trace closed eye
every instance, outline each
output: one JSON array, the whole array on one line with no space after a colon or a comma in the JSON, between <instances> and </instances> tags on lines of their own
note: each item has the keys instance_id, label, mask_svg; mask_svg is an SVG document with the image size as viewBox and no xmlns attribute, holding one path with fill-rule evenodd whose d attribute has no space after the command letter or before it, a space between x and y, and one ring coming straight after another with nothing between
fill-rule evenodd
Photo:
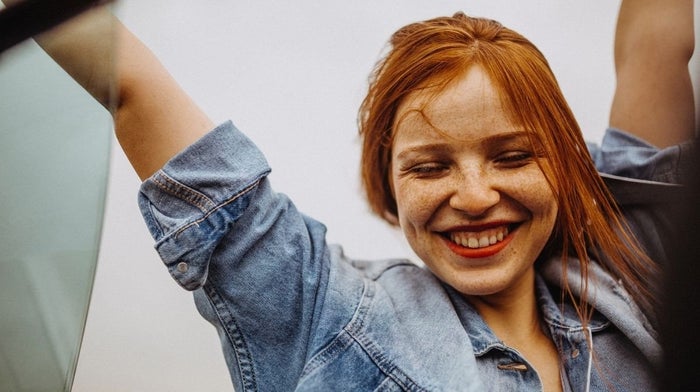
<instances>
[{"instance_id":1,"label":"closed eye","mask_svg":"<svg viewBox=\"0 0 700 392\"><path fill-rule=\"evenodd\" d=\"M411 175L420 178L434 177L439 176L447 171L449 167L446 164L434 162L429 163L423 163L410 166L401 170L402 175Z\"/></svg>"},{"instance_id":2,"label":"closed eye","mask_svg":"<svg viewBox=\"0 0 700 392\"><path fill-rule=\"evenodd\" d=\"M509 168L515 168L523 166L533 161L533 153L526 151L510 151L498 155L494 161L501 166Z\"/></svg>"}]
</instances>

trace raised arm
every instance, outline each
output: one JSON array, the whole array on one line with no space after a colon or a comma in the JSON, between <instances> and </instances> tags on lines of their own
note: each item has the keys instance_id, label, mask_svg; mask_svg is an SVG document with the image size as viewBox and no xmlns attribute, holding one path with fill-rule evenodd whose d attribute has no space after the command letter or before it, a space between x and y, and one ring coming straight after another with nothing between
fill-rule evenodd
<instances>
[{"instance_id":1,"label":"raised arm","mask_svg":"<svg viewBox=\"0 0 700 392\"><path fill-rule=\"evenodd\" d=\"M693 138L695 123L693 92L688 65L694 49L693 0L623 0L619 12L614 47L617 83L610 116L610 126L632 133L659 147L665 147Z\"/></svg>"},{"instance_id":2,"label":"raised arm","mask_svg":"<svg viewBox=\"0 0 700 392\"><path fill-rule=\"evenodd\" d=\"M120 143L132 165L141 179L147 178L161 167L173 156L212 128L212 122L180 87L150 50L115 18L105 6L89 11L36 38L40 46L63 68L95 98L113 113L115 124L115 132ZM111 80L117 80L115 89Z\"/></svg>"}]
</instances>

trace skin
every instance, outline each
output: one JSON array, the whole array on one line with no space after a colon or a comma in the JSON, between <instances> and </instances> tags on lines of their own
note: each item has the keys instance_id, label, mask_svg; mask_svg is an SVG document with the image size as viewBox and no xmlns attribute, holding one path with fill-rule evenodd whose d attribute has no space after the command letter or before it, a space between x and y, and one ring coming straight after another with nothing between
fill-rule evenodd
<instances>
[{"instance_id":1,"label":"skin","mask_svg":"<svg viewBox=\"0 0 700 392\"><path fill-rule=\"evenodd\" d=\"M617 23L614 51L617 84L610 112L610 125L624 130L637 136L658 147L662 148L692 139L695 133L695 107L692 84L688 64L695 47L693 0L636 0L622 2Z\"/></svg>"},{"instance_id":2,"label":"skin","mask_svg":"<svg viewBox=\"0 0 700 392\"><path fill-rule=\"evenodd\" d=\"M530 291L534 283L534 263L549 238L556 219L557 207L550 187L535 158L523 129L511 123L502 107L497 93L480 67L474 66L454 82L423 110L429 122L418 112L432 96L430 92L418 92L410 96L397 113L399 121L392 151L392 182L397 202L400 225L413 249L438 276L467 296L488 297L494 302L499 297L510 297L512 291ZM450 235L478 239L505 232L506 227L510 232L502 241L488 247L475 250L459 246L447 239Z\"/></svg>"},{"instance_id":3,"label":"skin","mask_svg":"<svg viewBox=\"0 0 700 392\"><path fill-rule=\"evenodd\" d=\"M391 183L397 203L400 226L413 250L438 277L465 295L496 334L507 344L519 350L538 371L546 390L560 390L559 361L555 346L542 331L535 298L535 277L534 264L550 236L557 216L557 207L551 188L535 158L544 166L548 161L532 149L524 129L511 122L503 108L497 92L480 66L473 66L436 96L432 90L419 91L408 96L397 112L396 132L392 150Z\"/></svg>"}]
</instances>

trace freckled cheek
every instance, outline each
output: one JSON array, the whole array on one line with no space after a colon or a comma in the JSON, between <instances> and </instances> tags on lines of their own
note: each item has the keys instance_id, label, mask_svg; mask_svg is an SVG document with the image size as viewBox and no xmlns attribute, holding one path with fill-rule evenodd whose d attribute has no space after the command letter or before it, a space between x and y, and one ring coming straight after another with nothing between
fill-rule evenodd
<instances>
[{"instance_id":1,"label":"freckled cheek","mask_svg":"<svg viewBox=\"0 0 700 392\"><path fill-rule=\"evenodd\" d=\"M399 182L394 182L395 186L395 194L399 216L399 220L402 227L406 227L406 225L417 226L425 224L434 214L439 205L438 196L428 188L413 186L408 186L408 184Z\"/></svg>"},{"instance_id":2,"label":"freckled cheek","mask_svg":"<svg viewBox=\"0 0 700 392\"><path fill-rule=\"evenodd\" d=\"M535 215L549 217L555 216L558 208L554 194L549 184L541 172L534 173L530 176L523 176L520 183L513 188L515 192L511 195Z\"/></svg>"}]
</instances>

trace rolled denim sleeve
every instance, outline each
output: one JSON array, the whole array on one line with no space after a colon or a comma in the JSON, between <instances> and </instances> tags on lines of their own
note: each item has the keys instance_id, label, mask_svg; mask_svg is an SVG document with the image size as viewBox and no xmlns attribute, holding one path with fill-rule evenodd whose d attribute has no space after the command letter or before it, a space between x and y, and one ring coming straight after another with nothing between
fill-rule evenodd
<instances>
[{"instance_id":1,"label":"rolled denim sleeve","mask_svg":"<svg viewBox=\"0 0 700 392\"><path fill-rule=\"evenodd\" d=\"M160 170L142 184L138 199L141 211L149 230L156 241L155 247L174 279L183 287L190 291L203 286L208 274L208 262L212 253L227 232L231 224L237 221L249 204L252 193L261 180L269 173L270 169L265 159L252 142L235 128L231 122L226 122L183 151L171 160Z\"/></svg>"},{"instance_id":2,"label":"rolled denim sleeve","mask_svg":"<svg viewBox=\"0 0 700 392\"><path fill-rule=\"evenodd\" d=\"M274 192L266 175L271 171L262 154L252 142L234 127L230 121L215 129L175 157L142 185L139 197L141 211L156 242L155 247L174 279L183 287L194 292L195 302L200 313L217 328L235 390L256 390L266 384L268 390L292 390L303 370L313 332L317 330L329 284L332 253L325 240L326 227L299 212L286 195ZM363 283L361 277L349 274L339 296L358 303ZM355 308L351 306L334 313L336 321L327 323L332 330L338 330L351 319Z\"/></svg>"},{"instance_id":3,"label":"rolled denim sleeve","mask_svg":"<svg viewBox=\"0 0 700 392\"><path fill-rule=\"evenodd\" d=\"M688 173L694 142L688 142L661 149L649 144L645 141L621 130L613 128L608 128L600 145L589 143L588 148L596 167L599 172L616 176L642 180L676 184L683 183L683 178Z\"/></svg>"},{"instance_id":4,"label":"rolled denim sleeve","mask_svg":"<svg viewBox=\"0 0 700 392\"><path fill-rule=\"evenodd\" d=\"M669 263L669 253L678 234L676 221L683 210L683 185L691 171L696 147L695 142L691 141L661 149L657 148L638 138L621 130L612 128L607 130L600 146L592 144L588 145L593 161L620 208L634 234L649 256L661 265Z\"/></svg>"}]
</instances>

